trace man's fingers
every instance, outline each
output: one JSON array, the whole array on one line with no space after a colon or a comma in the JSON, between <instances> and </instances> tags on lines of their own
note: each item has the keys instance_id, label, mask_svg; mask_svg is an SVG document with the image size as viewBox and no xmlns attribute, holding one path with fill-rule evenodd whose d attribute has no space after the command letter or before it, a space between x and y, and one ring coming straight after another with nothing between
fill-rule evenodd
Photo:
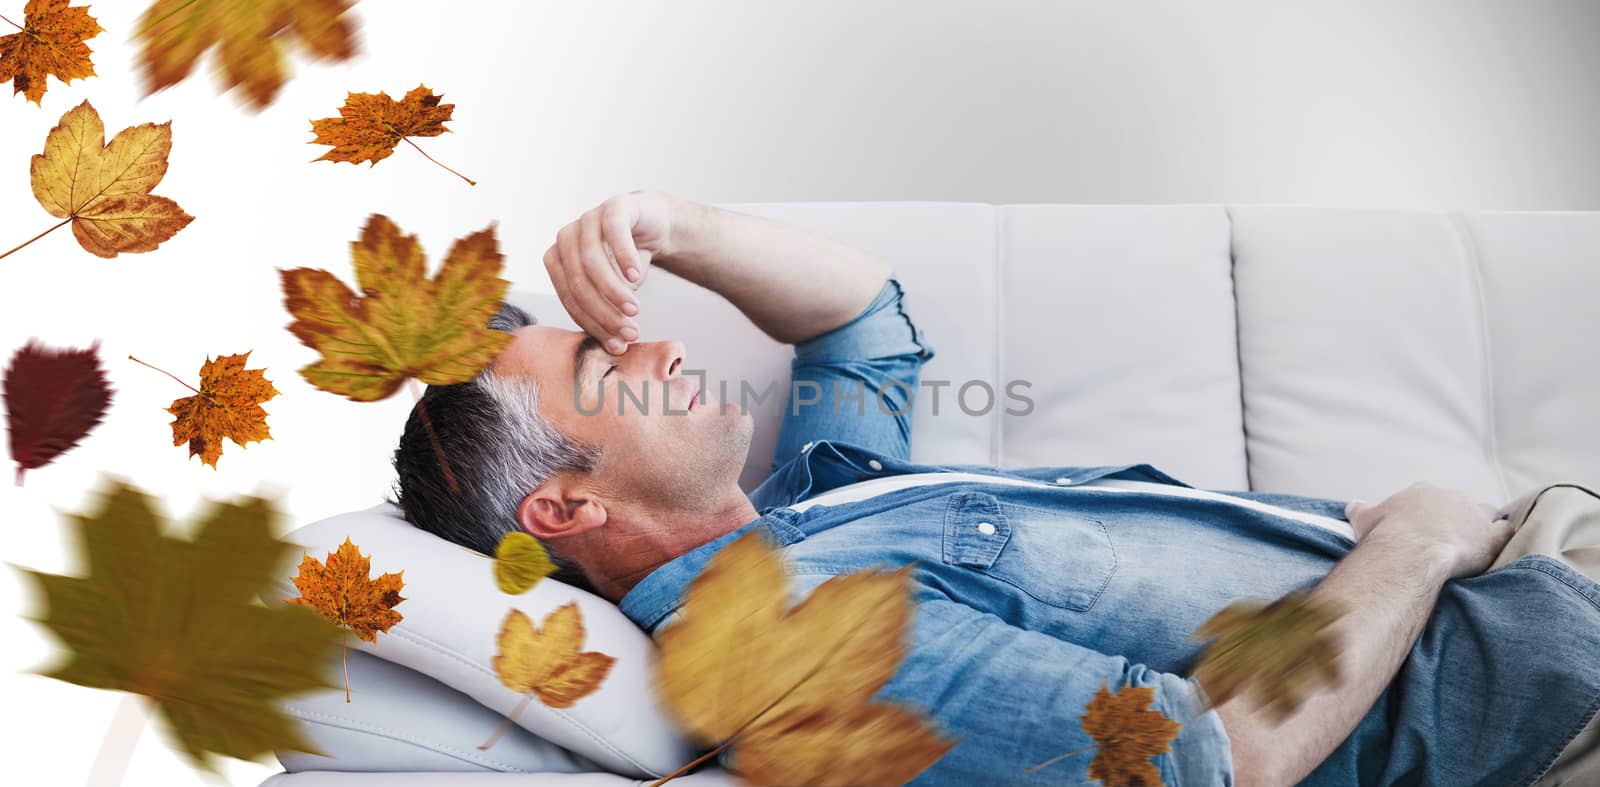
<instances>
[{"instance_id":1,"label":"man's fingers","mask_svg":"<svg viewBox=\"0 0 1600 787\"><path fill-rule=\"evenodd\" d=\"M576 269L568 279L579 301L588 310L590 317L604 327L605 334L599 337L610 352L621 353L626 347L619 349L613 342L625 342L638 338L637 328L608 296L605 289L610 282L617 282L619 277L604 247L597 217L592 210L579 220L579 243L580 255Z\"/></svg>"},{"instance_id":2,"label":"man's fingers","mask_svg":"<svg viewBox=\"0 0 1600 787\"><path fill-rule=\"evenodd\" d=\"M602 232L605 240L619 266L623 276L636 287L643 279L643 264L632 235L632 218L620 207L609 207L604 210L601 220Z\"/></svg>"},{"instance_id":3,"label":"man's fingers","mask_svg":"<svg viewBox=\"0 0 1600 787\"><path fill-rule=\"evenodd\" d=\"M1348 501L1345 510L1346 520L1353 520L1360 515L1361 510L1366 505L1365 501L1356 499Z\"/></svg>"},{"instance_id":4,"label":"man's fingers","mask_svg":"<svg viewBox=\"0 0 1600 787\"><path fill-rule=\"evenodd\" d=\"M558 299L577 325L586 333L597 336L598 326L591 320L573 297L571 288L567 282L567 274L561 261L561 253L558 246L553 246L546 253L544 261Z\"/></svg>"},{"instance_id":5,"label":"man's fingers","mask_svg":"<svg viewBox=\"0 0 1600 787\"><path fill-rule=\"evenodd\" d=\"M552 273L552 281L563 304L569 314L582 330L601 341L608 351L612 349L608 344L615 336L592 312L586 294L589 290L586 278L583 274L578 251L578 227L570 223L558 233L556 258L554 269L559 271L559 275Z\"/></svg>"},{"instance_id":6,"label":"man's fingers","mask_svg":"<svg viewBox=\"0 0 1600 787\"><path fill-rule=\"evenodd\" d=\"M629 307L637 314L637 306L632 291L622 279L618 262L613 255L608 239L604 236L599 212L595 210L584 214L580 221L581 225L580 234L584 256L584 268L591 287L605 300L605 304L595 307L615 314L596 315L615 327L622 338L629 340L637 339L637 329L627 317ZM625 327L634 327L634 333L629 337L625 331Z\"/></svg>"}]
</instances>

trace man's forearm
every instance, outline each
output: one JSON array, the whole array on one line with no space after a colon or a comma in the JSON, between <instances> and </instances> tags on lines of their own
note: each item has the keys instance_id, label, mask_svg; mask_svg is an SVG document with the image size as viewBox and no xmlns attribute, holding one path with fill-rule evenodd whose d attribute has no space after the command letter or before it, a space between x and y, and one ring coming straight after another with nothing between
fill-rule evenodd
<instances>
[{"instance_id":1,"label":"man's forearm","mask_svg":"<svg viewBox=\"0 0 1600 787\"><path fill-rule=\"evenodd\" d=\"M668 248L652 260L652 264L718 293L732 303L760 329L779 342L798 343L844 324L861 312L881 290L891 270L887 262L842 243L796 227L673 197L672 224Z\"/></svg>"},{"instance_id":2,"label":"man's forearm","mask_svg":"<svg viewBox=\"0 0 1600 787\"><path fill-rule=\"evenodd\" d=\"M1345 647L1339 658L1345 681L1336 689L1322 691L1308 698L1295 714L1276 726L1265 712L1251 713L1245 697L1236 696L1216 708L1230 737L1238 787L1274 787L1294 784L1310 773L1351 733L1395 675L1426 624L1449 571L1446 561L1427 546L1389 535L1380 529L1368 535L1312 592L1313 599L1339 604L1346 612L1335 625Z\"/></svg>"}]
</instances>

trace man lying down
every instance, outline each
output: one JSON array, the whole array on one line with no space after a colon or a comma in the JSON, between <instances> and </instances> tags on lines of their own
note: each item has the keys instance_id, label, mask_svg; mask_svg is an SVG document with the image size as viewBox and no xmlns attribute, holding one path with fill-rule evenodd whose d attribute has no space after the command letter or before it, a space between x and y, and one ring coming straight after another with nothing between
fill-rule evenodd
<instances>
[{"instance_id":1,"label":"man lying down","mask_svg":"<svg viewBox=\"0 0 1600 787\"><path fill-rule=\"evenodd\" d=\"M1024 769L1084 743L1079 716L1101 685L1151 687L1156 709L1183 725L1170 750L1151 760L1168 787L1232 785L1600 785L1600 587L1554 534L1511 540L1527 517L1430 484L1412 485L1376 505L1285 495L1197 490L1149 465L1010 469L909 462L913 391L933 348L914 325L899 282L886 262L804 230L648 191L612 197L562 229L544 259L556 291L582 333L544 326L507 304L490 324L515 338L491 366L470 383L429 387L422 399L461 491L451 491L415 409L395 452L399 502L413 525L490 555L505 531L523 529L544 542L562 567L556 578L597 592L654 636L712 554L755 527L782 550L794 582L815 587L831 575L917 563L910 648L896 675L874 698L918 708L958 744L913 781L917 785L1066 784L1068 762L1026 775ZM794 346L793 378L816 383L820 403L786 409L771 476L749 495L736 484L752 434L752 416L701 392L681 342L638 341L636 288L652 265L724 296L768 336ZM1281 725L1240 696L1204 711L1198 682L1186 677L1200 648L1189 633L1232 601L1307 590L1344 607L1341 687L1315 693ZM602 387L666 392L673 408L595 407ZM1518 554L1518 543L1555 544L1543 553Z\"/></svg>"}]
</instances>

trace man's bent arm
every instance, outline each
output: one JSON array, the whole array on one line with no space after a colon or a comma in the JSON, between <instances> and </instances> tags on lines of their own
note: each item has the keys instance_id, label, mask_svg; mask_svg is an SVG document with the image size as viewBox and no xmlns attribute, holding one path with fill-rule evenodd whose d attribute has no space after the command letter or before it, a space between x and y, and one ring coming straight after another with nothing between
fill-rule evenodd
<instances>
[{"instance_id":1,"label":"man's bent arm","mask_svg":"<svg viewBox=\"0 0 1600 787\"><path fill-rule=\"evenodd\" d=\"M1393 537L1381 527L1362 540L1311 592L1313 600L1337 603L1346 611L1334 626L1342 640L1341 669L1345 680L1336 690L1326 690L1309 697L1295 714L1276 726L1265 713L1252 713L1241 694L1216 707L1230 740L1239 787L1275 787L1295 784L1308 775L1347 738L1396 674L1426 624L1443 585L1450 577L1450 563L1442 552L1426 548L1419 549L1416 541Z\"/></svg>"},{"instance_id":2,"label":"man's bent arm","mask_svg":"<svg viewBox=\"0 0 1600 787\"><path fill-rule=\"evenodd\" d=\"M840 242L793 226L665 195L671 206L671 230L665 247L651 263L724 296L764 332L779 342L798 343L839 327L858 315L882 289L892 269L885 261Z\"/></svg>"}]
</instances>

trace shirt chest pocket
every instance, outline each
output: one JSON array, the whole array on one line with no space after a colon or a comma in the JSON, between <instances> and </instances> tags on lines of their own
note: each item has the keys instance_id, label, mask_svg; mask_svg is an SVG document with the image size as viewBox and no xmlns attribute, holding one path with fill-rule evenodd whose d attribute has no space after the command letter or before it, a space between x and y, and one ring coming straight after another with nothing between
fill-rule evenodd
<instances>
[{"instance_id":1,"label":"shirt chest pocket","mask_svg":"<svg viewBox=\"0 0 1600 787\"><path fill-rule=\"evenodd\" d=\"M945 514L942 553L943 563L969 568L1012 585L1041 602L1069 610L1088 611L1105 589L1118 563L1108 532L1102 521L1046 508L1003 503L993 495L978 491L950 494Z\"/></svg>"}]
</instances>

